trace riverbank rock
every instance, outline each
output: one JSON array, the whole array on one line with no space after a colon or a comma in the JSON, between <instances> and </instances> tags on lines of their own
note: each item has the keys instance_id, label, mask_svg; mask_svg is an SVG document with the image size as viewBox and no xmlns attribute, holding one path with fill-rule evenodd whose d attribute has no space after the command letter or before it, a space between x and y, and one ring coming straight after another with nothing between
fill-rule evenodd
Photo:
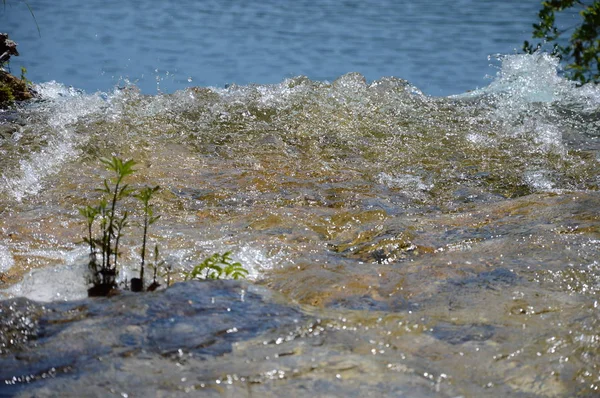
<instances>
[{"instance_id":1,"label":"riverbank rock","mask_svg":"<svg viewBox=\"0 0 600 398\"><path fill-rule=\"evenodd\" d=\"M0 110L11 105L16 101L22 101L34 98L35 93L24 78L19 78L0 68ZM0 33L0 67L9 61L11 56L18 56L19 54L16 47L16 43L8 38L8 34L4 33Z\"/></svg>"},{"instance_id":2,"label":"riverbank rock","mask_svg":"<svg viewBox=\"0 0 600 398\"><path fill-rule=\"evenodd\" d=\"M5 71L0 71L0 104L5 104L6 101L22 101L34 98L34 94L30 87L28 86L26 81L19 78Z\"/></svg>"},{"instance_id":3,"label":"riverbank rock","mask_svg":"<svg viewBox=\"0 0 600 398\"><path fill-rule=\"evenodd\" d=\"M16 46L15 42L9 39L8 34L4 33L0 33L0 63L4 63L9 60L11 56L19 56Z\"/></svg>"}]
</instances>

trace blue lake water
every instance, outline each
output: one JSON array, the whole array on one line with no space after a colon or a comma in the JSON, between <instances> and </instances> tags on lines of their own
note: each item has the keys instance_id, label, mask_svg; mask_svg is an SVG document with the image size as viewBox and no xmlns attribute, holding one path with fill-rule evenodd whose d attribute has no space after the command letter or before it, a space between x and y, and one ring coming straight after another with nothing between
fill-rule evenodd
<instances>
[{"instance_id":1,"label":"blue lake water","mask_svg":"<svg viewBox=\"0 0 600 398\"><path fill-rule=\"evenodd\" d=\"M483 1L471 0L445 1L438 0L422 1L385 0L361 1L324 0L320 1L246 0L174 0L150 1L90 0L83 2L72 0L28 0L39 25L41 37L25 3L17 0L8 0L5 9L0 9L0 31L6 31L19 45L20 56L11 61L12 70L17 73L22 65L27 66L29 79L38 82L54 80L90 92L107 90L127 79L137 84L144 93L170 92L192 85L221 87L227 84L276 83L293 76L304 75L314 80L333 80L347 72L360 72L370 81L390 75L406 79L429 95L451 95L486 86L496 71L488 57L495 54L510 54L520 50L523 41L529 39L540 5L536 0Z\"/></svg>"}]
</instances>

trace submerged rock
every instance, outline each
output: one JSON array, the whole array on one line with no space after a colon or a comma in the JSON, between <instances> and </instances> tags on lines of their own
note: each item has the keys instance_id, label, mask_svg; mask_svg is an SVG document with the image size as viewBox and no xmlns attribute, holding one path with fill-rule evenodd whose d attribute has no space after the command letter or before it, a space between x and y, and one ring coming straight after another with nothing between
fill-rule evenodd
<instances>
[{"instance_id":1,"label":"submerged rock","mask_svg":"<svg viewBox=\"0 0 600 398\"><path fill-rule=\"evenodd\" d=\"M471 324L473 325L456 325L445 323L440 323L432 329L431 334L438 339L453 345L456 345L471 341L485 341L491 338L494 334L495 328L491 325Z\"/></svg>"},{"instance_id":2,"label":"submerged rock","mask_svg":"<svg viewBox=\"0 0 600 398\"><path fill-rule=\"evenodd\" d=\"M0 302L2 347L0 370L1 389L9 388L16 393L28 385L35 386L50 378L82 376L88 372L103 371L118 358L131 357L171 357L199 355L221 355L231 351L232 343L253 337L268 330L296 323L306 318L298 310L273 303L264 291L245 283L216 281L212 283L193 282L177 284L165 291L146 294L124 294L108 299L93 299L64 303L50 303L42 305L22 298Z\"/></svg>"},{"instance_id":3,"label":"submerged rock","mask_svg":"<svg viewBox=\"0 0 600 398\"><path fill-rule=\"evenodd\" d=\"M450 385L441 390L418 369L390 366L390 358L366 357L357 344L367 344L354 328L347 328L336 321L321 321L291 305L284 305L268 290L244 282L230 281L196 282L179 283L166 290L143 294L124 293L110 298L96 298L70 302L40 304L23 298L0 302L2 349L0 356L0 396L132 396L181 396L197 390L202 391L202 396L348 396L409 396L413 397L454 396L456 392Z\"/></svg>"},{"instance_id":4,"label":"submerged rock","mask_svg":"<svg viewBox=\"0 0 600 398\"><path fill-rule=\"evenodd\" d=\"M460 287L475 288L483 288L497 290L512 286L519 281L519 277L513 272L504 268L497 268L491 271L480 272L475 276L462 279L449 281L450 283Z\"/></svg>"}]
</instances>

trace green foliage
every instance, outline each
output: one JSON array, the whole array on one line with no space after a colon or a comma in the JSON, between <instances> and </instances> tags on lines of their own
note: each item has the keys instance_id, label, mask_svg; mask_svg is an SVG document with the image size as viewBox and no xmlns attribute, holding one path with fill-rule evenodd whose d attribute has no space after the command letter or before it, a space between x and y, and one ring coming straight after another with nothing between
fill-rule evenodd
<instances>
[{"instance_id":1,"label":"green foliage","mask_svg":"<svg viewBox=\"0 0 600 398\"><path fill-rule=\"evenodd\" d=\"M112 178L103 180L103 187L97 190L103 194L96 206L87 205L78 209L81 216L85 219L87 236L82 239L89 246L89 268L91 272L91 283L95 286L90 289L90 295L100 295L107 294L110 289L116 287L116 278L118 274L119 245L125 229L129 226L128 211L120 212L118 208L120 201L131 196L137 199L142 203L143 217L143 231L140 274L139 281L133 277L131 286L133 291L135 281L136 291L143 291L144 281L144 272L146 265L146 253L149 226L155 223L161 217L154 215L153 207L150 202L154 194L160 190L159 186L147 187L135 192L124 182L125 178L136 171L132 168L136 163L132 160L124 161L117 157L99 159L114 174ZM222 279L226 278L237 279L246 277L248 271L238 262L234 262L231 258L231 251L223 254L215 253L193 269L190 273L186 273L186 279ZM168 287L171 283L172 268L164 260L160 260L159 246L155 244L153 259L148 265L153 271L153 281L147 290L153 290L160 286L156 277L166 277ZM93 289L98 290L93 294L91 293Z\"/></svg>"},{"instance_id":2,"label":"green foliage","mask_svg":"<svg viewBox=\"0 0 600 398\"><path fill-rule=\"evenodd\" d=\"M129 188L128 184L122 184L125 177L134 173L133 167L135 163L132 159L124 162L120 159L114 156L111 159L105 158L100 159L107 169L115 173L115 177L110 180L104 180L104 188L99 189L110 202L104 202L104 205L100 212L102 219L101 225L104 227L103 232L103 268L116 270L118 255L118 244L121 237L123 228L127 225L127 220L128 214L126 211L120 218L116 212L117 203L122 199L130 195L133 191ZM110 203L110 209L106 208L107 203ZM111 266L111 256L113 256L113 263Z\"/></svg>"},{"instance_id":3,"label":"green foliage","mask_svg":"<svg viewBox=\"0 0 600 398\"><path fill-rule=\"evenodd\" d=\"M249 272L238 262L234 262L231 258L231 252L227 252L223 254L216 253L206 259L201 263L195 267L190 272L185 274L185 280L198 279L234 279L245 278Z\"/></svg>"},{"instance_id":4,"label":"green foliage","mask_svg":"<svg viewBox=\"0 0 600 398\"><path fill-rule=\"evenodd\" d=\"M542 9L538 12L539 23L534 24L533 37L542 39L553 45L552 53L562 59L566 64L566 70L568 77L582 84L589 82L600 83L600 0L589 1L571 0L550 0L542 2ZM578 25L561 31L556 25L556 14L576 6L582 9L578 12L582 20ZM522 49L526 52L531 53L541 48L543 44L532 45L526 40ZM571 37L565 40L563 35L571 31Z\"/></svg>"},{"instance_id":5,"label":"green foliage","mask_svg":"<svg viewBox=\"0 0 600 398\"><path fill-rule=\"evenodd\" d=\"M0 82L0 109L8 107L13 105L15 100L14 96L13 91L10 86L7 85Z\"/></svg>"},{"instance_id":6,"label":"green foliage","mask_svg":"<svg viewBox=\"0 0 600 398\"><path fill-rule=\"evenodd\" d=\"M93 226L96 219L99 214L99 207L93 207L88 205L78 209L80 214L85 218L87 228L88 236L83 239L85 243L89 244L89 264L90 268L95 270L97 268L96 257L97 252L96 249L96 241L93 237Z\"/></svg>"},{"instance_id":7,"label":"green foliage","mask_svg":"<svg viewBox=\"0 0 600 398\"><path fill-rule=\"evenodd\" d=\"M88 243L90 252L89 267L92 274L91 283L95 286L116 286L116 278L118 271L119 244L124 230L128 225L128 214L126 210L121 216L117 212L117 203L132 193L127 184L123 184L124 178L133 173L134 160L129 160L125 162L114 156L110 159L104 158L100 159L109 171L114 172L115 176L109 180L105 179L103 183L103 188L97 189L104 194L98 205L94 206L87 205L79 209L79 213L85 218L88 236L84 238L84 242ZM94 223L99 220L100 233L98 237L94 237ZM97 258L100 252L100 260Z\"/></svg>"},{"instance_id":8,"label":"green foliage","mask_svg":"<svg viewBox=\"0 0 600 398\"><path fill-rule=\"evenodd\" d=\"M33 83L26 77L27 71L27 70L25 67L21 66L21 74L20 78L21 80L25 85L29 87L33 86Z\"/></svg>"},{"instance_id":9,"label":"green foliage","mask_svg":"<svg viewBox=\"0 0 600 398\"><path fill-rule=\"evenodd\" d=\"M143 228L143 237L141 255L140 277L143 286L144 277L145 259L148 229L150 225L154 224L161 216L153 216L153 209L149 202L153 194L159 190L159 185L154 187L146 187L134 196L142 202L144 215ZM158 256L158 246L155 246L155 263ZM156 283L156 267L154 273L154 283Z\"/></svg>"},{"instance_id":10,"label":"green foliage","mask_svg":"<svg viewBox=\"0 0 600 398\"><path fill-rule=\"evenodd\" d=\"M153 262L149 264L149 265L153 271L153 281L151 286L159 287L157 280L157 276L167 277L167 286L170 286L171 270L170 266L167 266L165 260L159 260L160 256L159 253L159 249L158 245L155 245L154 250L154 257Z\"/></svg>"}]
</instances>

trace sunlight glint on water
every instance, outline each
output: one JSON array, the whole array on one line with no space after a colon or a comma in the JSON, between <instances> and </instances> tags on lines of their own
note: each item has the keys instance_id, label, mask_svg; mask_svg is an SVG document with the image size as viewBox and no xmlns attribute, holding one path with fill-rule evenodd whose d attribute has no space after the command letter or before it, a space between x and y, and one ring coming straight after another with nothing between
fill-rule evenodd
<instances>
[{"instance_id":1,"label":"sunlight glint on water","mask_svg":"<svg viewBox=\"0 0 600 398\"><path fill-rule=\"evenodd\" d=\"M0 141L1 149L8 154L0 188L0 230L4 233L0 254L10 286L2 292L45 300L84 297L85 246L81 242L84 227L76 208L94 199L105 172L96 158L115 154L138 162L131 186L161 185L154 203L161 220L151 227L150 239L160 245L162 256L173 265L176 280L213 252L228 250L251 271L252 284L280 292L290 305L300 305L303 311L327 321L314 352L302 333L290 340L278 339L290 331L276 331L273 346L291 344L278 361L290 361L288 368L312 369L315 355L325 355L322 369L297 375L288 371L279 382L288 387L306 374L319 380L369 383L372 388L394 382L423 386L448 396L512 396L592 395L598 385L597 298L600 227L598 87L577 88L556 75L556 61L536 55L506 57L495 82L482 90L451 98L430 98L402 79L386 78L369 84L360 74L345 74L330 84L299 77L271 85L232 86L226 89L190 88L170 95L144 96L133 86L100 95L70 94L55 84L53 97L20 111L26 121L17 128L18 147L9 140ZM133 226L123 244L123 278L132 278L139 263L139 231ZM231 352L240 364L260 353L254 364L263 364L270 342L253 351L254 341L247 341ZM262 375L256 386L265 387L272 369L244 370ZM32 179L25 173L23 164L30 164ZM169 365L156 358L165 372ZM133 210L132 225L140 220ZM226 355L208 361L228 360Z\"/></svg>"}]
</instances>

